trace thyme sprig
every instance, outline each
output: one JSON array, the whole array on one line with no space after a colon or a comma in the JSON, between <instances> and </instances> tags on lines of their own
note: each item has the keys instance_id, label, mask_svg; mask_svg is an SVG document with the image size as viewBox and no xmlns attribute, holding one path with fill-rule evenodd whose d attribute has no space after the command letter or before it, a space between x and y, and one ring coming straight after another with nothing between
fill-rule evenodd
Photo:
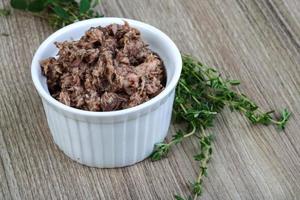
<instances>
[{"instance_id":1,"label":"thyme sprig","mask_svg":"<svg viewBox=\"0 0 300 200\"><path fill-rule=\"evenodd\" d=\"M180 80L176 89L176 94L173 112L174 120L187 123L187 127L185 131L181 130L177 131L169 143L160 143L156 145L154 150L150 157L154 161L159 160L166 156L172 146L179 143L183 140L192 136L196 136L199 142L199 152L193 157L199 164L199 169L198 176L195 181L191 184L191 189L192 195L188 197L188 200L195 199L202 194L203 188L203 177L207 175L207 166L210 160L212 153L212 144L213 138L211 134L207 134L205 130L213 125L216 115L222 111L226 105L233 111L239 111L254 124L270 125L271 124L275 125L280 129L284 129L291 113L286 108L282 111L279 120L273 116L274 111L263 112L255 102L251 100L245 95L233 90L233 87L241 83L237 80L223 79L219 73L214 69L204 65L191 56L183 55L183 68ZM184 198L177 195L173 197L178 200L184 200Z\"/></svg>"},{"instance_id":2,"label":"thyme sprig","mask_svg":"<svg viewBox=\"0 0 300 200\"><path fill-rule=\"evenodd\" d=\"M54 28L60 28L67 25L75 22L81 20L98 17L103 17L98 12L93 9L100 3L100 0L94 0L93 2L90 0L82 0L78 1L72 0L11 0L11 5L13 8L28 12L35 16L39 17L48 21L49 24Z\"/></svg>"}]
</instances>

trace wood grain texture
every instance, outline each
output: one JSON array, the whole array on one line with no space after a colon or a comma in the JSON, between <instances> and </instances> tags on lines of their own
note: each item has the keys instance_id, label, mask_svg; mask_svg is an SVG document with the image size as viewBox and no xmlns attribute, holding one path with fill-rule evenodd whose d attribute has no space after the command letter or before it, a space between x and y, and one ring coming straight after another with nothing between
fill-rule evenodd
<instances>
[{"instance_id":1,"label":"wood grain texture","mask_svg":"<svg viewBox=\"0 0 300 200\"><path fill-rule=\"evenodd\" d=\"M144 21L157 27L165 32L172 38L182 51L196 56L208 65L217 67L224 75L243 81L239 90L244 92L266 109L287 107L293 111L293 115L284 132L280 133L273 127L252 126L242 115L225 110L217 119L215 127L209 130L216 135L213 157L208 170L209 175L204 184L205 190L201 199L209 200L244 199L263 199L284 200L300 199L300 53L300 0L294 0L158 0L104 0L99 9L107 16L126 17ZM119 169L96 169L83 166L68 159L54 144L51 138L40 100L31 81L29 66L33 55L40 43L54 31L41 19L14 10L9 17L0 17L0 178L0 199L156 199L172 199L174 192L185 196L189 195L188 182L193 180L197 172L197 166L192 156L197 148L197 140L188 140L172 149L168 158L157 162L143 161L133 166ZM0 0L0 8L9 6L9 0ZM169 137L180 127L172 125L169 132ZM2 36L5 32L10 36Z\"/></svg>"}]
</instances>

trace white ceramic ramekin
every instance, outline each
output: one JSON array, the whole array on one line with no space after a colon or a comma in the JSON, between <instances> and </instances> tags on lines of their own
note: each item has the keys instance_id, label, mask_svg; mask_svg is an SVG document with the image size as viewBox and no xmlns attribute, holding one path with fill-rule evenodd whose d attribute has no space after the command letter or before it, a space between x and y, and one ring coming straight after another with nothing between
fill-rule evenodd
<instances>
[{"instance_id":1,"label":"white ceramic ramekin","mask_svg":"<svg viewBox=\"0 0 300 200\"><path fill-rule=\"evenodd\" d=\"M49 127L55 142L64 153L74 160L89 166L106 168L127 166L138 162L149 156L153 150L155 144L163 141L167 134L170 123L175 90L175 88L180 76L182 65L181 55L178 49L171 39L165 34L156 28L147 24L134 20L118 18L98 18L77 22L65 27L55 32L44 41L35 53L31 67L32 78L35 86L42 100ZM167 73L167 84L165 89L158 95L152 99L138 106L123 110L107 112L94 112L81 110L69 107L52 98L47 88L46 79L41 72L40 61L48 57L56 55L57 49L53 43L57 41L71 40L80 38L91 27L102 26L106 26L113 23L123 24L124 20L140 31L143 39L149 44L151 49L159 54L165 65Z\"/></svg>"}]
</instances>

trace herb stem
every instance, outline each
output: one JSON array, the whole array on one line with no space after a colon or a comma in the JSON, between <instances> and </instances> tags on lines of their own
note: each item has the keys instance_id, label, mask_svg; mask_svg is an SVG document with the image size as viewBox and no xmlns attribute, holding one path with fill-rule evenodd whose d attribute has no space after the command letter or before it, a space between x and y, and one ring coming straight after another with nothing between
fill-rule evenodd
<instances>
[{"instance_id":1,"label":"herb stem","mask_svg":"<svg viewBox=\"0 0 300 200\"><path fill-rule=\"evenodd\" d=\"M182 81L179 81L179 83L187 92L191 92L187 87Z\"/></svg>"},{"instance_id":2,"label":"herb stem","mask_svg":"<svg viewBox=\"0 0 300 200\"><path fill-rule=\"evenodd\" d=\"M195 134L196 130L196 126L192 123L193 128L191 132L188 133L183 136L185 138L189 137Z\"/></svg>"},{"instance_id":3,"label":"herb stem","mask_svg":"<svg viewBox=\"0 0 300 200\"><path fill-rule=\"evenodd\" d=\"M282 123L281 122L273 119L270 119L271 122L278 125Z\"/></svg>"},{"instance_id":4,"label":"herb stem","mask_svg":"<svg viewBox=\"0 0 300 200\"><path fill-rule=\"evenodd\" d=\"M201 105L200 101L194 96L192 94L192 97L195 101L197 104Z\"/></svg>"},{"instance_id":5,"label":"herb stem","mask_svg":"<svg viewBox=\"0 0 300 200\"><path fill-rule=\"evenodd\" d=\"M188 88L184 83L180 81L179 83L188 93L192 93L191 92ZM192 96L193 100L199 104L201 104L201 103L193 94Z\"/></svg>"},{"instance_id":6,"label":"herb stem","mask_svg":"<svg viewBox=\"0 0 300 200\"><path fill-rule=\"evenodd\" d=\"M201 155L202 153L204 155L202 159L200 161L199 172L196 180L194 184L193 183L194 189L194 198L192 199L196 200L198 196L200 196L202 192L202 181L204 175L205 177L208 162L209 162L211 155L211 147L210 140L206 140L208 139L208 136L206 134L203 126L200 126L201 135L200 140L204 142L200 142L201 148L200 146L201 151ZM209 144L205 143L204 141L209 142ZM198 189L195 189L196 188Z\"/></svg>"},{"instance_id":7,"label":"herb stem","mask_svg":"<svg viewBox=\"0 0 300 200\"><path fill-rule=\"evenodd\" d=\"M196 127L197 126L193 125L192 124L193 128L190 132L183 135L183 138L187 138L195 134L196 132ZM172 140L168 143L166 144L169 146L170 146L175 143L176 143L176 140Z\"/></svg>"},{"instance_id":8,"label":"herb stem","mask_svg":"<svg viewBox=\"0 0 300 200\"><path fill-rule=\"evenodd\" d=\"M187 111L183 104L180 104L180 106L184 112L185 113L187 113Z\"/></svg>"}]
</instances>

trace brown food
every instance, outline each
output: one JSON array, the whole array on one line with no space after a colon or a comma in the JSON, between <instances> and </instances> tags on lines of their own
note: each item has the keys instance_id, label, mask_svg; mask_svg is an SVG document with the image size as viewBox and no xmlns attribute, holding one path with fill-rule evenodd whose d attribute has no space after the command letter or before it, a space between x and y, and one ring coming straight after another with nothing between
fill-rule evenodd
<instances>
[{"instance_id":1,"label":"brown food","mask_svg":"<svg viewBox=\"0 0 300 200\"><path fill-rule=\"evenodd\" d=\"M80 40L76 41L72 41L56 42L55 44L59 50L57 57L51 57L42 61L41 66L43 74L46 75L49 92L54 98L68 106L91 111L108 111L124 109L138 105L152 98L158 94L164 89L165 81L165 75L163 62L157 54L151 51L141 38L140 33L137 29L130 27L126 21L124 25L113 24L106 27L102 27L90 28Z\"/></svg>"}]
</instances>

